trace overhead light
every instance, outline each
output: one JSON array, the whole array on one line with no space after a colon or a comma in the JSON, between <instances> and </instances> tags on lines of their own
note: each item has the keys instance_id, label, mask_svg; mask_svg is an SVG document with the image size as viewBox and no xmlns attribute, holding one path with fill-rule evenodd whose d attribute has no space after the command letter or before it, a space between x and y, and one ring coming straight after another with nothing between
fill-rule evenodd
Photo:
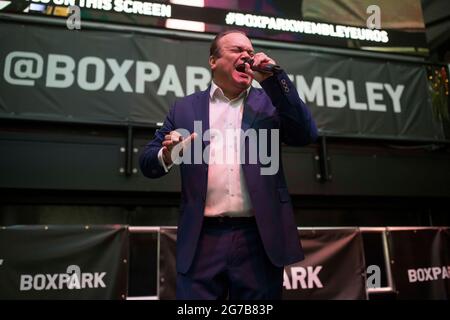
<instances>
[{"instance_id":1,"label":"overhead light","mask_svg":"<svg viewBox=\"0 0 450 320\"><path fill-rule=\"evenodd\" d=\"M204 0L170 0L170 3L175 4L189 6L200 7L204 7Z\"/></svg>"},{"instance_id":2,"label":"overhead light","mask_svg":"<svg viewBox=\"0 0 450 320\"><path fill-rule=\"evenodd\" d=\"M11 1L2 1L4 0L0 1L0 10L2 10L7 7L7 6L11 4Z\"/></svg>"},{"instance_id":3,"label":"overhead light","mask_svg":"<svg viewBox=\"0 0 450 320\"><path fill-rule=\"evenodd\" d=\"M31 3L29 7L29 11L37 12L41 12L44 13L47 7L47 6L43 4L39 4Z\"/></svg>"},{"instance_id":4,"label":"overhead light","mask_svg":"<svg viewBox=\"0 0 450 320\"><path fill-rule=\"evenodd\" d=\"M165 24L166 28L181 30L192 31L201 32L205 32L205 23L201 22L185 20L175 19L167 19Z\"/></svg>"}]
</instances>

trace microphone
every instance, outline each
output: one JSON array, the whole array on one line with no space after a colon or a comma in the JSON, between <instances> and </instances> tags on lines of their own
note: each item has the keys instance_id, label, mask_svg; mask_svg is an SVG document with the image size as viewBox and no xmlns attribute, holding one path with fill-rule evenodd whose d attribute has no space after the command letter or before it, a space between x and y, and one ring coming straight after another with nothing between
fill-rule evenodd
<instances>
[{"instance_id":1,"label":"microphone","mask_svg":"<svg viewBox=\"0 0 450 320\"><path fill-rule=\"evenodd\" d=\"M277 73L281 71L282 70L280 66L272 64L265 64L261 66L255 66L253 65L254 61L253 59L247 58L246 58L244 62L244 63L238 65L236 68L237 71L244 72L245 70L245 63L248 63L253 71L256 71L264 73Z\"/></svg>"}]
</instances>

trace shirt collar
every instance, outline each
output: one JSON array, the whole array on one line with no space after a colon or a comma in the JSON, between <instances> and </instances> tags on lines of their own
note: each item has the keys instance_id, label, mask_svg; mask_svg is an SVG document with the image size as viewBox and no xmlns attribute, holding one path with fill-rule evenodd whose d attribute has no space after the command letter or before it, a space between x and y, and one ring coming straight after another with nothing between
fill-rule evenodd
<instances>
[{"instance_id":1,"label":"shirt collar","mask_svg":"<svg viewBox=\"0 0 450 320\"><path fill-rule=\"evenodd\" d=\"M213 99L215 94L219 94L222 96L226 98L224 94L222 89L213 81L211 82L211 86L209 94L211 99ZM249 90L250 92L252 86L250 86L245 90L237 97L231 100L231 101L236 100L243 98L244 98L249 94Z\"/></svg>"}]
</instances>

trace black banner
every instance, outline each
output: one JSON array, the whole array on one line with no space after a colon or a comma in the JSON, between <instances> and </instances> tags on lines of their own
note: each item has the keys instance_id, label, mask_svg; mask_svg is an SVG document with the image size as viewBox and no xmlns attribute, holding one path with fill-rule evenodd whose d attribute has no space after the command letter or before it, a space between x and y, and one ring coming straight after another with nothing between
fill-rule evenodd
<instances>
[{"instance_id":1,"label":"black banner","mask_svg":"<svg viewBox=\"0 0 450 320\"><path fill-rule=\"evenodd\" d=\"M4 227L0 229L0 299L125 299L127 295L128 249L128 229L124 226L117 225L111 226L51 226L18 226Z\"/></svg>"},{"instance_id":2,"label":"black banner","mask_svg":"<svg viewBox=\"0 0 450 320\"><path fill-rule=\"evenodd\" d=\"M63 28L22 25L0 22L0 118L18 117L75 121L141 122L153 124L163 121L170 105L178 98L206 88L210 82L211 77L208 65L209 42L170 39L138 34L86 30L72 31ZM319 128L323 134L385 138L445 140L442 124L433 115L425 67L417 64L392 62L293 50L263 49L267 54L275 59L288 73L304 99L310 106Z\"/></svg>"},{"instance_id":3,"label":"black banner","mask_svg":"<svg viewBox=\"0 0 450 320\"><path fill-rule=\"evenodd\" d=\"M449 229L444 228L410 229L392 228L388 228L388 237L391 260L391 268L398 299L450 299L450 234Z\"/></svg>"},{"instance_id":4,"label":"black banner","mask_svg":"<svg viewBox=\"0 0 450 320\"><path fill-rule=\"evenodd\" d=\"M338 299L343 300L366 300L366 286L364 253L361 233L356 229L300 230L300 235L306 258L299 263L285 267L284 276L284 288L283 299L310 300Z\"/></svg>"},{"instance_id":5,"label":"black banner","mask_svg":"<svg viewBox=\"0 0 450 320\"><path fill-rule=\"evenodd\" d=\"M284 274L284 283L283 300L351 299L366 299L365 267L362 237L358 229L330 229L328 230L305 230L300 232L302 244L307 258L299 263L285 267ZM160 263L160 290L159 295L160 299L175 299L176 278L175 263L176 228L161 228Z\"/></svg>"},{"instance_id":6,"label":"black banner","mask_svg":"<svg viewBox=\"0 0 450 320\"><path fill-rule=\"evenodd\" d=\"M159 298L162 300L171 300L176 298L176 236L177 228L160 228L160 277Z\"/></svg>"}]
</instances>

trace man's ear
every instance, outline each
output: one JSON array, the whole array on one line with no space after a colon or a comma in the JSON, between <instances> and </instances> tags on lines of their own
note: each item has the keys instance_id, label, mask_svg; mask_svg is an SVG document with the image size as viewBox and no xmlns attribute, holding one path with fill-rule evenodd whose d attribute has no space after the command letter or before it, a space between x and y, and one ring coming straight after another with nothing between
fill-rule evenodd
<instances>
[{"instance_id":1,"label":"man's ear","mask_svg":"<svg viewBox=\"0 0 450 320\"><path fill-rule=\"evenodd\" d=\"M214 70L216 67L216 57L212 55L209 58L209 64L212 71L214 71Z\"/></svg>"}]
</instances>

